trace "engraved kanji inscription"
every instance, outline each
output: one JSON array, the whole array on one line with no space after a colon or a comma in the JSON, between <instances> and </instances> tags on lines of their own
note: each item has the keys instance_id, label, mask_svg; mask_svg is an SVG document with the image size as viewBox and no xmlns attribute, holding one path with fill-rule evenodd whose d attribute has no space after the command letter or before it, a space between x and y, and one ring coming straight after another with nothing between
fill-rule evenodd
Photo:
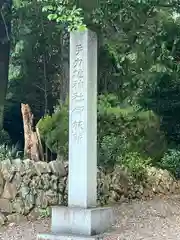
<instances>
[{"instance_id":1,"label":"engraved kanji inscription","mask_svg":"<svg viewBox=\"0 0 180 240\"><path fill-rule=\"evenodd\" d=\"M79 114L82 114L84 110L84 106L79 106L75 107L72 111L72 113L76 113L75 112Z\"/></svg>"},{"instance_id":2,"label":"engraved kanji inscription","mask_svg":"<svg viewBox=\"0 0 180 240\"><path fill-rule=\"evenodd\" d=\"M76 103L80 102L84 100L84 97L83 93L73 92L72 95L72 100L75 101L76 101Z\"/></svg>"},{"instance_id":3,"label":"engraved kanji inscription","mask_svg":"<svg viewBox=\"0 0 180 240\"><path fill-rule=\"evenodd\" d=\"M83 91L84 83L83 74L83 70L81 69L77 70L76 69L73 73L73 77L72 78L73 82L72 87L73 89L74 87L75 91L81 92Z\"/></svg>"},{"instance_id":4,"label":"engraved kanji inscription","mask_svg":"<svg viewBox=\"0 0 180 240\"><path fill-rule=\"evenodd\" d=\"M78 67L82 67L82 64L83 60L82 59L78 57L78 58L75 59L73 65L74 68Z\"/></svg>"},{"instance_id":5,"label":"engraved kanji inscription","mask_svg":"<svg viewBox=\"0 0 180 240\"><path fill-rule=\"evenodd\" d=\"M83 137L84 124L82 120L76 120L72 122L72 132L74 139L77 143L79 143Z\"/></svg>"},{"instance_id":6,"label":"engraved kanji inscription","mask_svg":"<svg viewBox=\"0 0 180 240\"><path fill-rule=\"evenodd\" d=\"M79 68L81 69L75 69L74 68L72 77L73 79L78 78L83 78L84 72L83 74L83 69Z\"/></svg>"},{"instance_id":7,"label":"engraved kanji inscription","mask_svg":"<svg viewBox=\"0 0 180 240\"><path fill-rule=\"evenodd\" d=\"M84 107L84 81L83 62L83 48L82 44L77 44L75 50L75 59L73 62L72 77L71 82L72 80L72 87L71 91L72 107L71 117L72 131L72 136L75 142L75 143L79 144L81 141L83 137L84 129L83 115Z\"/></svg>"},{"instance_id":8,"label":"engraved kanji inscription","mask_svg":"<svg viewBox=\"0 0 180 240\"><path fill-rule=\"evenodd\" d=\"M76 55L79 55L83 50L82 44L77 44L76 47Z\"/></svg>"}]
</instances>

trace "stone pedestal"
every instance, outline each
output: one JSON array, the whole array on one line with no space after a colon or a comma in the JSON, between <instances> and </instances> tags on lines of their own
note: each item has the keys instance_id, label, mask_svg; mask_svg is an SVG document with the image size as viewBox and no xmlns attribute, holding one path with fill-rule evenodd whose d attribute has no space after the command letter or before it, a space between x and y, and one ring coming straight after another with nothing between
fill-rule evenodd
<instances>
[{"instance_id":1,"label":"stone pedestal","mask_svg":"<svg viewBox=\"0 0 180 240\"><path fill-rule=\"evenodd\" d=\"M90 236L100 234L107 230L107 228L109 228L113 222L113 216L112 209L110 208L94 208L90 209L76 208L56 207L53 207L52 212L52 222L51 231L55 233L59 233L57 232L63 233L79 235L85 235Z\"/></svg>"},{"instance_id":2,"label":"stone pedestal","mask_svg":"<svg viewBox=\"0 0 180 240\"><path fill-rule=\"evenodd\" d=\"M111 227L114 222L112 208L97 208L87 209L71 207L52 207L52 217L51 234L38 234L38 240L43 239L54 239L63 240L65 237L73 239L85 238L90 239L96 239L98 235L103 233Z\"/></svg>"},{"instance_id":3,"label":"stone pedestal","mask_svg":"<svg viewBox=\"0 0 180 240\"><path fill-rule=\"evenodd\" d=\"M52 217L51 234L42 234L38 235L38 240L43 239L63 240L66 239L72 240L85 239L97 239L99 234L101 234L110 228L113 223L113 213L111 208L96 208L97 190L97 38L94 32L87 30L83 32L72 32L70 35L70 82L69 121L69 165L68 188L68 207L52 207Z\"/></svg>"}]
</instances>

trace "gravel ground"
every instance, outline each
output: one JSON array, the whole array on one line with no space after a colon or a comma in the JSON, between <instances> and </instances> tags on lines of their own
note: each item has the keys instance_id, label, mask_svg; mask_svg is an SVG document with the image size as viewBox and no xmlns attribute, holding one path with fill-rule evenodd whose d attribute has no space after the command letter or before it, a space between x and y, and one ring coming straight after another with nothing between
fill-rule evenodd
<instances>
[{"instance_id":1,"label":"gravel ground","mask_svg":"<svg viewBox=\"0 0 180 240\"><path fill-rule=\"evenodd\" d=\"M105 238L107 240L141 240L139 239L148 240L162 240L166 239L171 240L180 240L180 196L174 196L170 198L164 199L157 198L153 200L144 202L145 201L134 201L130 203L124 203L115 206L115 212L117 215L117 223L112 235L111 233L107 234ZM41 221L23 223L19 225L11 224L8 227L0 229L0 240L18 240L22 239L27 240L35 240L37 232L47 232L49 228L50 219L40 220Z\"/></svg>"}]
</instances>

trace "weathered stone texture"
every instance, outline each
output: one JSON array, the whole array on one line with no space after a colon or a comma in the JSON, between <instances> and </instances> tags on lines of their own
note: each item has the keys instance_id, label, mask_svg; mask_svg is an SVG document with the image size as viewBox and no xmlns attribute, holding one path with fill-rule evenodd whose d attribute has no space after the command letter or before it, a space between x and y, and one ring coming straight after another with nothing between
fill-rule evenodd
<instances>
[{"instance_id":1,"label":"weathered stone texture","mask_svg":"<svg viewBox=\"0 0 180 240\"><path fill-rule=\"evenodd\" d=\"M58 161L53 161L49 163L41 162L33 162L30 160L24 160L16 159L11 161L7 160L0 163L0 226L8 222L19 222L27 219L35 219L39 217L43 211L45 211L49 206L56 205L67 205L67 197L68 187L67 183L68 177L68 164ZM128 171L121 168L122 167L117 167L113 173L105 174L101 171L98 170L98 191L97 201L99 205L104 205L114 203L124 199L141 198L150 198L158 194L165 195L173 193L177 193L180 189L180 182L175 181L168 171L154 168L152 167L147 170L146 182L139 183L134 179Z\"/></svg>"}]
</instances>

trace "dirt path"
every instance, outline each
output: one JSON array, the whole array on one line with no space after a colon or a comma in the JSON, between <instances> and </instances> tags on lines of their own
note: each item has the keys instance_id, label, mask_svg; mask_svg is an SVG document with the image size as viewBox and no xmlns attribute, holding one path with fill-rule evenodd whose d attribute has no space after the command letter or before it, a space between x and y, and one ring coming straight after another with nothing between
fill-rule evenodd
<instances>
[{"instance_id":1,"label":"dirt path","mask_svg":"<svg viewBox=\"0 0 180 240\"><path fill-rule=\"evenodd\" d=\"M115 229L112 235L106 235L106 240L110 239L117 240L141 240L139 239L148 240L162 240L166 239L171 240L180 240L180 196L173 196L172 198L164 199L160 199L158 198L150 201L144 202L134 201L131 203L124 203L119 205L115 207L115 211L117 215L117 224ZM0 240L18 240L22 239L27 240L35 240L37 232L46 232L49 228L49 220L45 220L37 221L32 223L28 222L27 223L23 223L19 226L13 225L12 227L11 225L6 228L0 229Z\"/></svg>"}]
</instances>

